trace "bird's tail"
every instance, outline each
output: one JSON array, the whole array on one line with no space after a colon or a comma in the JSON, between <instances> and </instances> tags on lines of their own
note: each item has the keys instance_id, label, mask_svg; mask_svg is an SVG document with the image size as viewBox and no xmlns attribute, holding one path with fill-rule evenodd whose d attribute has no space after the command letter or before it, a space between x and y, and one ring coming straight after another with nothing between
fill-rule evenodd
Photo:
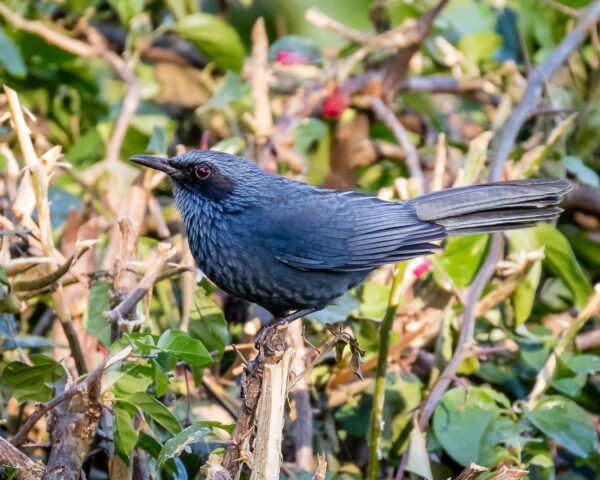
<instances>
[{"instance_id":1,"label":"bird's tail","mask_svg":"<svg viewBox=\"0 0 600 480\"><path fill-rule=\"evenodd\" d=\"M567 180L532 179L491 183L438 191L414 199L409 202L415 207L418 219L441 225L446 229L447 234L455 236L476 233L492 232L533 226L536 222L554 219L563 211L558 206L562 196L572 188Z\"/></svg>"}]
</instances>

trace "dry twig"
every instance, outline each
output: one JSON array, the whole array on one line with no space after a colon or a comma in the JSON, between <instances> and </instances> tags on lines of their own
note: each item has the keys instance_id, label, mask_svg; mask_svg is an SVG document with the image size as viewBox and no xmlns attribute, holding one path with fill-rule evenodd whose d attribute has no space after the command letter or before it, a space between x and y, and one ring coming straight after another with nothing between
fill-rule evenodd
<instances>
[{"instance_id":1,"label":"dry twig","mask_svg":"<svg viewBox=\"0 0 600 480\"><path fill-rule=\"evenodd\" d=\"M50 219L47 178L42 169L40 161L34 149L29 128L26 123L20 103L16 92L5 85L4 88L7 98L15 131L16 131L25 163L30 173L31 186L35 195L38 212L38 221L40 232L40 238L45 257L55 257L56 255ZM79 375L88 372L78 338L72 322L70 314L63 296L62 288L59 286L52 295L55 310L66 335ZM57 268L53 265L47 264L48 274Z\"/></svg>"}]
</instances>

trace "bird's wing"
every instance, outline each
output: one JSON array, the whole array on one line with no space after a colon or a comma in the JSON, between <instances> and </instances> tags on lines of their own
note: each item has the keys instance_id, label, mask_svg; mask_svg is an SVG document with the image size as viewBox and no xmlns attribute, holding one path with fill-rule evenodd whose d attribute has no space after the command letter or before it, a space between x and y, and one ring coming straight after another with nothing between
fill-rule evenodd
<instances>
[{"instance_id":1,"label":"bird's wing","mask_svg":"<svg viewBox=\"0 0 600 480\"><path fill-rule=\"evenodd\" d=\"M295 268L308 270L349 271L367 270L385 264L429 254L439 246L429 243L446 237L444 227L419 220L412 205L401 202L392 203L351 192L340 192L331 190L311 189L311 195L289 196L269 209L269 221L257 226L257 232L267 248L282 262Z\"/></svg>"}]
</instances>

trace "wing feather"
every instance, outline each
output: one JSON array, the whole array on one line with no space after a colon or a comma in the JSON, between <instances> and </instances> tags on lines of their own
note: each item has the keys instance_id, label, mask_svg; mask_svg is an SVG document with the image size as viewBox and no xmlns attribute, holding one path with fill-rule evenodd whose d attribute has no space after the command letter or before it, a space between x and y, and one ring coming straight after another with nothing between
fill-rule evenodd
<instances>
[{"instance_id":1,"label":"wing feather","mask_svg":"<svg viewBox=\"0 0 600 480\"><path fill-rule=\"evenodd\" d=\"M269 209L269 217L272 221L256 226L257 232L278 260L290 266L303 270L346 271L369 270L385 264L428 254L440 247L430 242L446 238L444 227L419 220L412 205L404 202L389 202L351 192L340 192L309 187L315 195L307 197L304 191L301 197L288 197ZM307 204L298 209L299 198L305 199L310 198L310 216L305 215Z\"/></svg>"}]
</instances>

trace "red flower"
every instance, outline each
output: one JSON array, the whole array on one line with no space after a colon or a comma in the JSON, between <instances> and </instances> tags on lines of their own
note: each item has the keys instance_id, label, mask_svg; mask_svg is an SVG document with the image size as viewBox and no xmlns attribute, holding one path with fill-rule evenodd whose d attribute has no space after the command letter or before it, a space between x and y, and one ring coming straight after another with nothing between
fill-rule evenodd
<instances>
[{"instance_id":1,"label":"red flower","mask_svg":"<svg viewBox=\"0 0 600 480\"><path fill-rule=\"evenodd\" d=\"M416 278L420 278L421 277L431 269L432 263L433 263L431 259L425 259L424 261L413 270L413 274Z\"/></svg>"},{"instance_id":2,"label":"red flower","mask_svg":"<svg viewBox=\"0 0 600 480\"><path fill-rule=\"evenodd\" d=\"M305 64L310 62L310 58L308 55L298 52L287 50L282 50L277 52L275 56L276 61L284 65Z\"/></svg>"},{"instance_id":3,"label":"red flower","mask_svg":"<svg viewBox=\"0 0 600 480\"><path fill-rule=\"evenodd\" d=\"M97 346L97 350L99 351L103 358L106 358L107 356L107 351L105 347L100 343L98 343Z\"/></svg>"},{"instance_id":4,"label":"red flower","mask_svg":"<svg viewBox=\"0 0 600 480\"><path fill-rule=\"evenodd\" d=\"M323 116L327 118L338 118L342 114L349 104L349 100L347 95L343 92L339 90L336 90L328 96L325 100L323 104Z\"/></svg>"}]
</instances>

